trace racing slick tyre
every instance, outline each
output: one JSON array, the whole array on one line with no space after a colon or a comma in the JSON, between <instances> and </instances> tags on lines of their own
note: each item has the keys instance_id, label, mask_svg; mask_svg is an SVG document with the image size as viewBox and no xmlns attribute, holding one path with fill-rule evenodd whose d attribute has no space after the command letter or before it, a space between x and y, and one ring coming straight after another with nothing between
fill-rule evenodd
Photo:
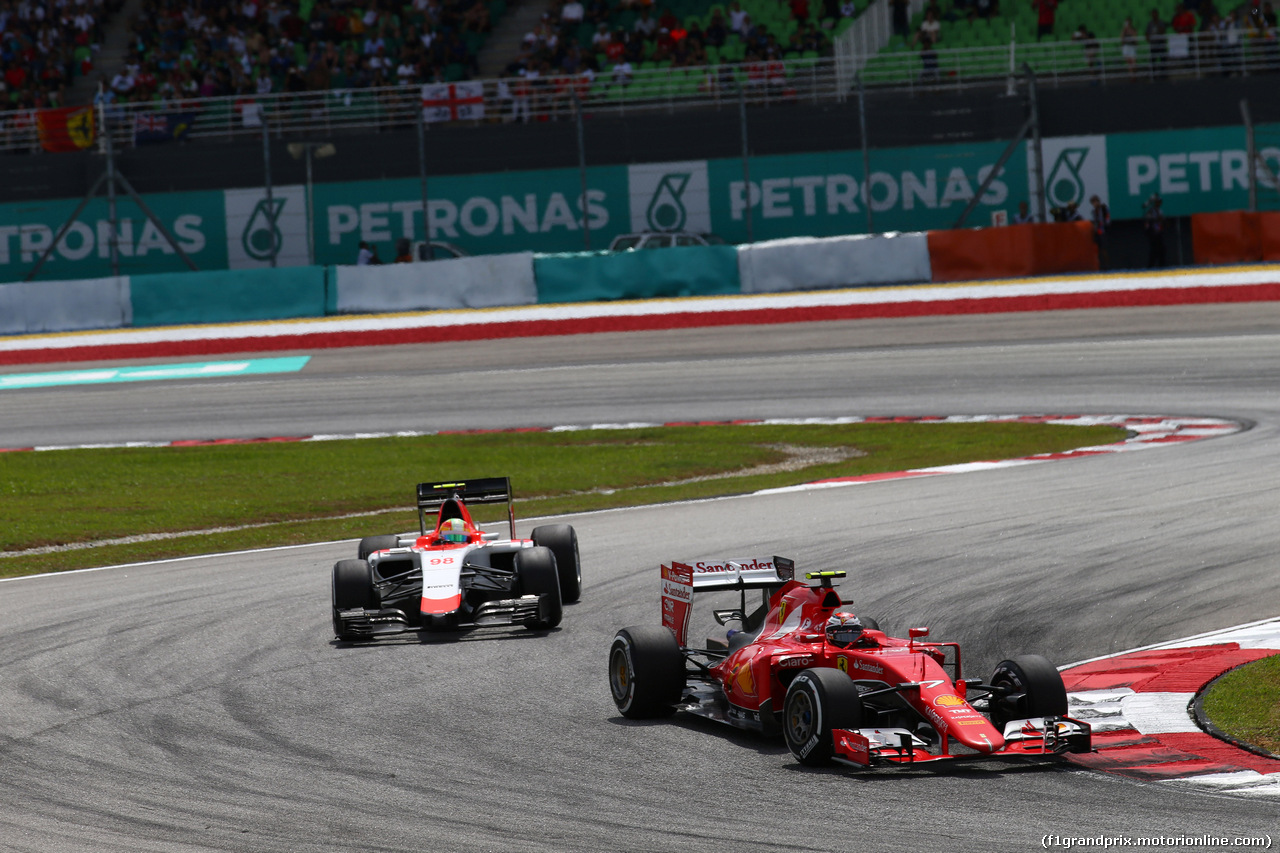
<instances>
[{"instance_id":1,"label":"racing slick tyre","mask_svg":"<svg viewBox=\"0 0 1280 853\"><path fill-rule=\"evenodd\" d=\"M990 718L1000 731L1009 720L1048 716L1066 715L1068 708L1065 687L1060 673L1047 659L1038 655L1021 655L998 663L989 683L996 687L1006 688L1006 692L994 694L990 704Z\"/></svg>"},{"instance_id":2,"label":"racing slick tyre","mask_svg":"<svg viewBox=\"0 0 1280 853\"><path fill-rule=\"evenodd\" d=\"M348 641L359 639L357 635L344 631L339 621L338 615L339 611L359 608L368 609L378 609L381 605L379 597L373 584L372 570L365 560L341 560L334 565L332 584L333 618L335 635L341 640Z\"/></svg>"},{"instance_id":3,"label":"racing slick tyre","mask_svg":"<svg viewBox=\"0 0 1280 853\"><path fill-rule=\"evenodd\" d=\"M581 593L581 571L578 541L574 527L565 524L539 526L532 531L531 538L535 545L549 548L555 556L559 576L561 596L564 603L571 603L579 600Z\"/></svg>"},{"instance_id":4,"label":"racing slick tyre","mask_svg":"<svg viewBox=\"0 0 1280 853\"><path fill-rule=\"evenodd\" d=\"M369 555L377 551L398 547L398 535L385 535L373 536L361 538L358 548L358 559L367 560Z\"/></svg>"},{"instance_id":5,"label":"racing slick tyre","mask_svg":"<svg viewBox=\"0 0 1280 853\"><path fill-rule=\"evenodd\" d=\"M617 632L609 652L609 677L612 696L622 715L635 720L671 713L681 698L686 684L685 658L671 630L663 626L646 625L625 628Z\"/></svg>"},{"instance_id":6,"label":"racing slick tyre","mask_svg":"<svg viewBox=\"0 0 1280 853\"><path fill-rule=\"evenodd\" d=\"M563 610L561 594L555 556L547 547L534 547L515 552L514 567L522 594L540 595L539 616L526 622L526 626L535 630L547 630L555 627L561 622Z\"/></svg>"},{"instance_id":7,"label":"racing slick tyre","mask_svg":"<svg viewBox=\"0 0 1280 853\"><path fill-rule=\"evenodd\" d=\"M787 690L783 708L782 728L789 749L799 762L806 766L819 766L829 763L834 753L833 729L854 729L862 727L863 707L858 688L846 674L836 669L823 667L803 670L792 681Z\"/></svg>"}]
</instances>

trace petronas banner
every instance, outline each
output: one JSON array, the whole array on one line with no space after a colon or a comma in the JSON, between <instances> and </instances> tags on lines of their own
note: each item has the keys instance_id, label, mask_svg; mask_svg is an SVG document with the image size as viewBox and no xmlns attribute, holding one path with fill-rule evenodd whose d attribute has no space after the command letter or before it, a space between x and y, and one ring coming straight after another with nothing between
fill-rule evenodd
<instances>
[{"instance_id":1,"label":"petronas banner","mask_svg":"<svg viewBox=\"0 0 1280 853\"><path fill-rule=\"evenodd\" d=\"M549 254L604 249L616 235L640 231L680 231L716 235L728 242L866 233L869 215L875 232L949 229L987 182L966 224L985 227L1011 216L1023 200L1035 209L1034 158L1026 145L992 175L1006 142L875 150L867 175L858 150L751 158L747 164L735 158L588 168L586 195L577 168L432 177L426 214L431 240L449 242L471 255L529 251ZM201 270L258 268L307 265L312 241L316 265L354 264L361 240L376 245L383 260L393 259L398 239L425 239L422 186L417 178L314 186L311 217L303 186L274 186L269 199L263 188L148 196L145 201ZM1248 200L1249 170L1242 126L1198 130L1051 138L1042 143L1046 205L1052 207L1076 203L1086 212L1092 194L1110 205L1113 219L1139 219L1150 196L1160 194L1167 216L1245 208ZM0 205L0 281L22 281L80 199ZM94 199L72 225L40 273L42 281L111 275L111 241L105 199ZM115 244L122 274L179 272L186 267L159 231L130 200L121 199ZM1280 124L1258 126L1258 150L1274 171L1280 171ZM1264 181L1258 200L1266 210L1280 207L1280 193Z\"/></svg>"}]
</instances>

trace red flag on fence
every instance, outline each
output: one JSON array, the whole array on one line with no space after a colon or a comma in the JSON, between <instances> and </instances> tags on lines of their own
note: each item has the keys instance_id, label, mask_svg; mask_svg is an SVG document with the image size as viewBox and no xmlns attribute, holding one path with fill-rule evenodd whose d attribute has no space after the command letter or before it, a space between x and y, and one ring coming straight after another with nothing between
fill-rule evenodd
<instances>
[{"instance_id":1,"label":"red flag on fence","mask_svg":"<svg viewBox=\"0 0 1280 853\"><path fill-rule=\"evenodd\" d=\"M37 118L37 130L42 147L48 152L66 152L87 149L94 143L95 137L94 109L91 105L75 107L68 107L39 110Z\"/></svg>"}]
</instances>

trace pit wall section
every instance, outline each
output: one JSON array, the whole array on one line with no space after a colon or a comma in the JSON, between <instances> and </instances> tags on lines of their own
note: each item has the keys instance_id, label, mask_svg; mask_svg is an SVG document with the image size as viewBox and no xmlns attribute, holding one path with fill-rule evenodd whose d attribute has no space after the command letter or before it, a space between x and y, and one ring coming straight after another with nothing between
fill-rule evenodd
<instances>
[{"instance_id":1,"label":"pit wall section","mask_svg":"<svg viewBox=\"0 0 1280 853\"><path fill-rule=\"evenodd\" d=\"M1280 261L1280 212L1227 211L1192 215L1191 220L1194 260L1197 265L1248 263Z\"/></svg>"},{"instance_id":2,"label":"pit wall section","mask_svg":"<svg viewBox=\"0 0 1280 853\"><path fill-rule=\"evenodd\" d=\"M155 274L101 279L0 285L0 334L26 334L97 329L300 319L339 314L464 309L613 300L770 293L842 287L912 284L1097 270L1097 255L1087 224L1073 223L957 231L821 238L794 238L741 246L680 247L652 250L541 255L521 253L372 266L324 266Z\"/></svg>"}]
</instances>

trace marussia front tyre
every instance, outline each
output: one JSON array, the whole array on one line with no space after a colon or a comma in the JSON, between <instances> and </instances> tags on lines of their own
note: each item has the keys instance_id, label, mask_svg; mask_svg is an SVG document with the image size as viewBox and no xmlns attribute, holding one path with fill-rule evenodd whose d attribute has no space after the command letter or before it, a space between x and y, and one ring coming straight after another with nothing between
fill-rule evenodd
<instances>
[{"instance_id":1,"label":"marussia front tyre","mask_svg":"<svg viewBox=\"0 0 1280 853\"><path fill-rule=\"evenodd\" d=\"M355 609L378 609L381 605L379 596L374 586L371 568L365 560L340 560L334 565L332 580L333 621L335 634L341 640L348 641L359 639L358 635L345 631L339 619L339 611Z\"/></svg>"},{"instance_id":2,"label":"marussia front tyre","mask_svg":"<svg viewBox=\"0 0 1280 853\"><path fill-rule=\"evenodd\" d=\"M783 708L782 728L789 749L800 763L807 766L819 766L829 763L834 753L833 729L859 729L862 723L863 707L858 689L845 673L833 668L815 668L802 671L793 679L787 690Z\"/></svg>"},{"instance_id":3,"label":"marussia front tyre","mask_svg":"<svg viewBox=\"0 0 1280 853\"><path fill-rule=\"evenodd\" d=\"M533 547L516 552L513 565L522 593L540 596L539 617L526 623L527 627L536 630L548 630L560 624L563 612L561 593L555 557L549 549L541 547Z\"/></svg>"},{"instance_id":4,"label":"marussia front tyre","mask_svg":"<svg viewBox=\"0 0 1280 853\"><path fill-rule=\"evenodd\" d=\"M686 682L685 657L671 631L664 626L635 626L618 631L611 646L609 656L609 678L611 694L619 711L627 718L641 719L670 713L682 697Z\"/></svg>"}]
</instances>

